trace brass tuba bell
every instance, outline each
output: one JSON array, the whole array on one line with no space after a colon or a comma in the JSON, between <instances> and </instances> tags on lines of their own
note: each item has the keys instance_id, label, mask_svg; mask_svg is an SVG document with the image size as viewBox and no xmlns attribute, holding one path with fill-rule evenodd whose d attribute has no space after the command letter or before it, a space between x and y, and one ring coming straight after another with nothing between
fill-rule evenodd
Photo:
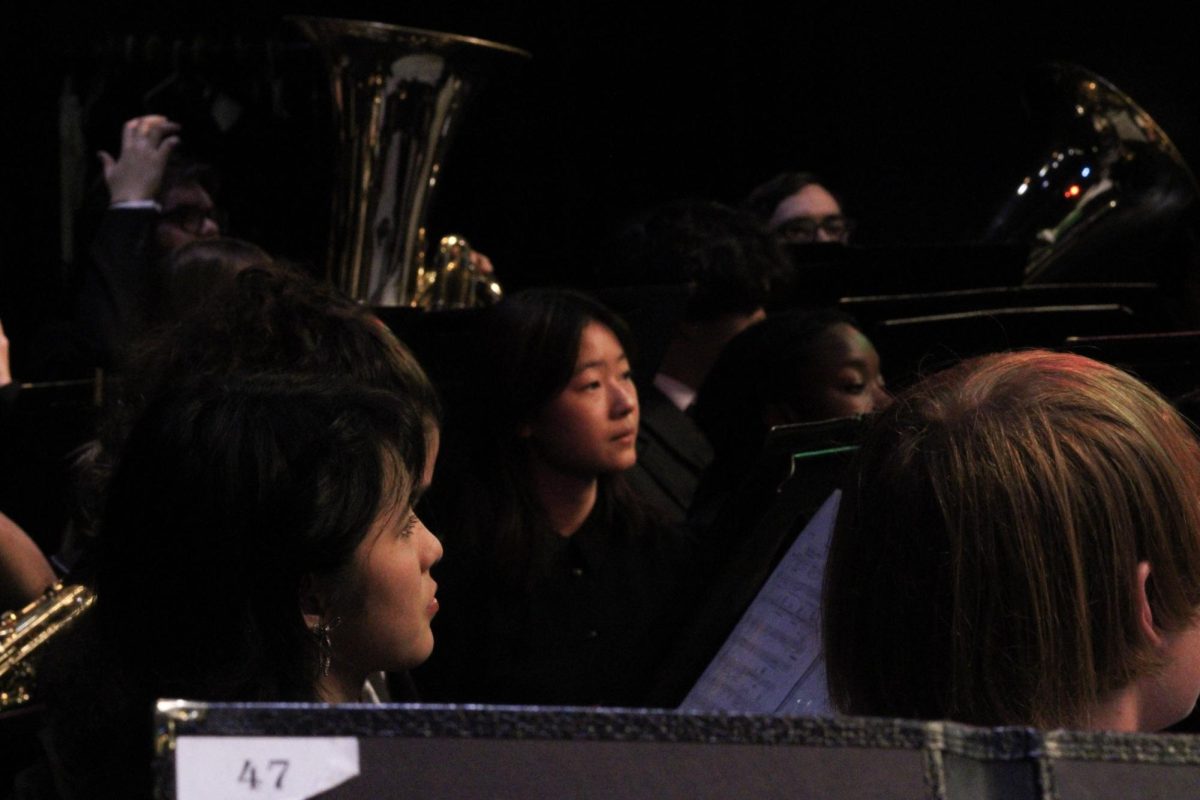
<instances>
[{"instance_id":1,"label":"brass tuba bell","mask_svg":"<svg viewBox=\"0 0 1200 800\"><path fill-rule=\"evenodd\" d=\"M1135 101L1105 79L1076 64L1055 63L1041 68L1029 81L1026 96L1035 120L1045 123L1049 136L1045 155L1038 159L1007 197L985 233L985 240L1020 244L1029 248L1025 282L1157 280L1164 288L1182 298L1196 292L1200 256L1200 194L1195 177L1166 133ZM1193 314L1200 310L1200 293L1189 303Z\"/></svg>"},{"instance_id":2,"label":"brass tuba bell","mask_svg":"<svg viewBox=\"0 0 1200 800\"><path fill-rule=\"evenodd\" d=\"M376 306L416 306L425 270L426 216L448 145L469 96L498 62L531 56L518 48L470 37L369 22L310 17L289 17L318 47L329 71L337 136L338 175L334 193L327 271L332 282L354 299Z\"/></svg>"}]
</instances>

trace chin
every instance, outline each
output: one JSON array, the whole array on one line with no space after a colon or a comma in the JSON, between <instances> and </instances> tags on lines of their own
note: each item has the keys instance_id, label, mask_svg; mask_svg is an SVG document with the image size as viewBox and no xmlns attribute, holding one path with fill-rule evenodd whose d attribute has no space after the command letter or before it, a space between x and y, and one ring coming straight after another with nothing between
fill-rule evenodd
<instances>
[{"instance_id":1,"label":"chin","mask_svg":"<svg viewBox=\"0 0 1200 800\"><path fill-rule=\"evenodd\" d=\"M398 662L392 667L384 671L403 671L415 668L421 665L431 656L433 649L432 640L426 648L408 653L405 658Z\"/></svg>"},{"instance_id":2,"label":"chin","mask_svg":"<svg viewBox=\"0 0 1200 800\"><path fill-rule=\"evenodd\" d=\"M637 461L636 454L631 452L626 456L615 458L611 460L604 471L610 474L617 474L625 471L633 467Z\"/></svg>"}]
</instances>

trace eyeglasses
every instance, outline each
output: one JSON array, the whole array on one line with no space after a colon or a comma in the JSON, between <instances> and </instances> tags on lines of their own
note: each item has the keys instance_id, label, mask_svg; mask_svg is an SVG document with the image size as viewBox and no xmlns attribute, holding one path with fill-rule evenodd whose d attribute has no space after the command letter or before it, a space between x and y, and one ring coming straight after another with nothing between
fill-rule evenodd
<instances>
[{"instance_id":1,"label":"eyeglasses","mask_svg":"<svg viewBox=\"0 0 1200 800\"><path fill-rule=\"evenodd\" d=\"M817 241L818 231L824 232L828 240L845 243L856 226L855 221L841 215L832 215L821 218L797 217L786 220L775 228L774 233L781 241L797 243L809 243Z\"/></svg>"}]
</instances>

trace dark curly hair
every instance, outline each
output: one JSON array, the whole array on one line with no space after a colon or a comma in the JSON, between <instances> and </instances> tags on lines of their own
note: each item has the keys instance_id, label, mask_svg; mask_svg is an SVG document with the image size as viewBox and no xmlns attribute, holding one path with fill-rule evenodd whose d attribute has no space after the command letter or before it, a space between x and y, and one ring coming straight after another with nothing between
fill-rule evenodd
<instances>
[{"instance_id":1,"label":"dark curly hair","mask_svg":"<svg viewBox=\"0 0 1200 800\"><path fill-rule=\"evenodd\" d=\"M745 213L711 201L685 200L671 203L656 209L643 220L627 228L617 239L605 271L605 282L609 285L631 286L689 284L693 290L683 313L691 321L712 320L731 313L747 314L767 304L774 288L787 273L786 264L775 240Z\"/></svg>"}]
</instances>

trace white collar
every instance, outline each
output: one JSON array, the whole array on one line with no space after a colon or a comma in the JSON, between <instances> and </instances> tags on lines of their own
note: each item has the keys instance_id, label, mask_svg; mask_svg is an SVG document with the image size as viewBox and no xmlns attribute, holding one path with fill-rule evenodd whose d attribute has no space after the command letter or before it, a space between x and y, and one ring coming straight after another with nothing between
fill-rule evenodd
<instances>
[{"instance_id":1,"label":"white collar","mask_svg":"<svg viewBox=\"0 0 1200 800\"><path fill-rule=\"evenodd\" d=\"M675 378L660 372L654 376L653 383L679 410L684 411L694 403L697 394L696 390Z\"/></svg>"}]
</instances>

